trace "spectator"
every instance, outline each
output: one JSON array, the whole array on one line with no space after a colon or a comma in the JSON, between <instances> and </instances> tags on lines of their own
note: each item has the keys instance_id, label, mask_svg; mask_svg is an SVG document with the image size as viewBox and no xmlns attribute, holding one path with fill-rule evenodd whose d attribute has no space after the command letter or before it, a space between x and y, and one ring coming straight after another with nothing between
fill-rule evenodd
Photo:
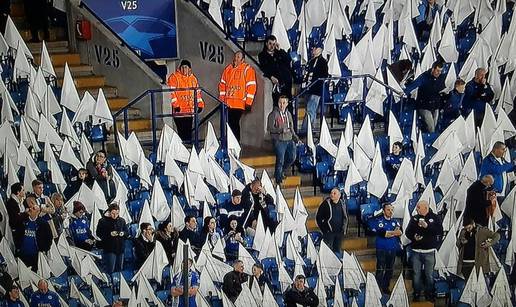
<instances>
[{"instance_id":1,"label":"spectator","mask_svg":"<svg viewBox=\"0 0 516 307\"><path fill-rule=\"evenodd\" d=\"M219 209L219 214L220 226L224 228L228 227L228 217L235 216L238 220L239 225L243 225L249 211L249 208L245 208L242 203L242 192L236 189L232 191L231 198L222 205Z\"/></svg>"},{"instance_id":2,"label":"spectator","mask_svg":"<svg viewBox=\"0 0 516 307\"><path fill-rule=\"evenodd\" d=\"M484 273L491 273L489 256L491 247L498 242L500 238L500 234L492 231L485 227L478 225L471 219L467 219L465 218L463 222L464 227L460 232L457 242L457 246L459 249L459 256L457 272L462 274L467 281L474 267L477 275L479 270L481 267Z\"/></svg>"},{"instance_id":3,"label":"spectator","mask_svg":"<svg viewBox=\"0 0 516 307\"><path fill-rule=\"evenodd\" d=\"M259 287L262 292L263 293L265 285L267 282L266 277L263 271L263 265L260 263L254 263L252 267L252 275L249 281L249 286L251 290L254 282L257 282Z\"/></svg>"},{"instance_id":4,"label":"spectator","mask_svg":"<svg viewBox=\"0 0 516 307\"><path fill-rule=\"evenodd\" d=\"M329 78L328 69L328 62L322 55L323 48L319 45L312 49L312 58L307 64L305 74L303 80L303 88L308 88L306 92L309 95L306 107L306 113L310 118L311 123L313 124L316 118L318 105L324 88L324 82L317 79ZM303 132L307 129L306 117L303 124Z\"/></svg>"},{"instance_id":5,"label":"spectator","mask_svg":"<svg viewBox=\"0 0 516 307\"><path fill-rule=\"evenodd\" d=\"M41 212L40 214L44 221L50 221L52 217L52 214L54 214L55 210L54 206L51 200L48 196L44 195L44 186L42 181L36 179L32 181L32 185L33 191L37 204L40 206Z\"/></svg>"},{"instance_id":6,"label":"spectator","mask_svg":"<svg viewBox=\"0 0 516 307\"><path fill-rule=\"evenodd\" d=\"M68 213L64 205L64 200L62 195L55 191L51 196L50 200L54 207L54 212L52 216L52 220L48 222L51 224L53 233L54 239L58 237L61 233L63 229L63 224L64 220L68 217Z\"/></svg>"},{"instance_id":7,"label":"spectator","mask_svg":"<svg viewBox=\"0 0 516 307\"><path fill-rule=\"evenodd\" d=\"M90 180L88 170L84 168L80 168L78 171L77 177L73 180L72 180L63 193L67 200L68 199L69 199L79 191L84 182L87 186L91 188Z\"/></svg>"},{"instance_id":8,"label":"spectator","mask_svg":"<svg viewBox=\"0 0 516 307\"><path fill-rule=\"evenodd\" d=\"M228 124L238 141L240 139L240 119L244 111L250 111L256 94L256 80L255 71L250 65L245 62L245 54L241 51L237 51L234 55L232 64L228 65L223 71L219 85L219 99L227 105L228 109Z\"/></svg>"},{"instance_id":9,"label":"spectator","mask_svg":"<svg viewBox=\"0 0 516 307\"><path fill-rule=\"evenodd\" d=\"M72 219L69 226L69 231L72 239L76 247L89 251L91 251L95 243L95 241L90 229L90 222L85 216L86 211L84 205L79 201L73 201L73 212Z\"/></svg>"},{"instance_id":10,"label":"spectator","mask_svg":"<svg viewBox=\"0 0 516 307\"><path fill-rule=\"evenodd\" d=\"M170 221L166 221L159 224L158 229L155 236L157 241L159 241L163 246L168 259L169 263L172 264L174 259L177 247L177 242L179 235L176 229L171 225Z\"/></svg>"},{"instance_id":11,"label":"spectator","mask_svg":"<svg viewBox=\"0 0 516 307\"><path fill-rule=\"evenodd\" d=\"M204 107L204 103L201 94L200 90L180 90L171 92L171 98L174 120L178 134L183 141L190 142L192 138L192 127L195 109L195 101L197 101L198 107L197 112L200 113ZM190 60L182 60L178 69L168 77L167 83L171 89L198 88L199 86L197 79L192 72Z\"/></svg>"},{"instance_id":12,"label":"spectator","mask_svg":"<svg viewBox=\"0 0 516 307\"><path fill-rule=\"evenodd\" d=\"M372 230L376 235L376 239L375 243L376 247L376 279L379 286L382 291L387 294L390 294L389 286L393 273L393 269L396 257L396 253L401 249L400 237L402 233L400 225L398 221L392 218L394 211L393 205L389 203L383 203L383 216L376 218L372 224L373 226Z\"/></svg>"},{"instance_id":13,"label":"spectator","mask_svg":"<svg viewBox=\"0 0 516 307\"><path fill-rule=\"evenodd\" d=\"M106 153L104 150L100 150L95 154L94 159L90 159L87 164L86 167L92 179L96 181L104 193L107 202L110 203L114 198L116 194L116 188L113 179L112 167L108 162Z\"/></svg>"},{"instance_id":14,"label":"spectator","mask_svg":"<svg viewBox=\"0 0 516 307\"><path fill-rule=\"evenodd\" d=\"M421 272L424 266L425 276L425 298L430 301L434 301L434 284L433 273L435 266L435 251L439 244L443 231L442 223L439 217L430 209L427 201L419 201L416 206L417 214L411 218L405 232L407 238L412 241L411 245L413 252L411 260L413 271L414 301L420 301L420 294L423 289L423 282Z\"/></svg>"},{"instance_id":15,"label":"spectator","mask_svg":"<svg viewBox=\"0 0 516 307\"><path fill-rule=\"evenodd\" d=\"M190 307L197 307L195 297L197 293L199 286L199 275L196 271L192 270L193 259L192 261L191 257L188 261L188 298L189 296L188 305ZM173 298L173 302L172 306L182 307L186 305L183 296L183 289L184 285L183 280L183 272L178 272L174 277L172 281L171 290L171 294Z\"/></svg>"},{"instance_id":16,"label":"spectator","mask_svg":"<svg viewBox=\"0 0 516 307\"><path fill-rule=\"evenodd\" d=\"M331 190L330 195L322 202L317 210L316 217L316 221L319 228L323 234L323 239L327 246L335 252L340 252L343 238L347 230L348 217L346 204L341 198L341 191L336 187Z\"/></svg>"},{"instance_id":17,"label":"spectator","mask_svg":"<svg viewBox=\"0 0 516 307\"><path fill-rule=\"evenodd\" d=\"M442 75L443 63L439 61L433 62L433 64L431 69L423 73L412 82L406 86L405 93L408 95L417 88L418 89L416 103L415 107L425 123L425 131L431 133L435 132L439 111L441 104L441 98L439 93L445 88L445 77Z\"/></svg>"},{"instance_id":18,"label":"spectator","mask_svg":"<svg viewBox=\"0 0 516 307\"><path fill-rule=\"evenodd\" d=\"M400 142L394 142L393 144L391 153L386 156L385 159L385 166L386 172L389 178L389 179L394 180L404 158L403 154L402 156L403 144Z\"/></svg>"},{"instance_id":19,"label":"spectator","mask_svg":"<svg viewBox=\"0 0 516 307\"><path fill-rule=\"evenodd\" d=\"M9 220L9 225L12 231L13 239L15 242L19 240L22 233L18 231L20 230L22 221L24 217L24 213L28 211L24 204L25 196L25 189L21 183L16 183L11 186L11 194L10 198L6 202L6 209L8 214Z\"/></svg>"},{"instance_id":20,"label":"spectator","mask_svg":"<svg viewBox=\"0 0 516 307\"><path fill-rule=\"evenodd\" d=\"M238 257L239 244L244 244L243 238L244 236L244 230L240 224L239 226L237 219L231 216L229 220L229 225L225 232L224 239L225 237L225 252L227 260L231 261L237 259Z\"/></svg>"},{"instance_id":21,"label":"spectator","mask_svg":"<svg viewBox=\"0 0 516 307\"><path fill-rule=\"evenodd\" d=\"M25 201L29 209L24 215L21 229L19 230L21 234L20 239L17 244L17 247L19 251L19 257L27 266L32 267L33 271L37 272L38 257L38 253L49 251L52 243L52 233L49 224L40 217L40 207L37 205L34 197L30 196L25 199Z\"/></svg>"},{"instance_id":22,"label":"spectator","mask_svg":"<svg viewBox=\"0 0 516 307\"><path fill-rule=\"evenodd\" d=\"M416 27L418 33L418 38L423 41L427 41L430 35L430 32L432 28L434 19L435 19L435 15L439 13L440 9L438 5L435 0L425 0L418 6L419 14L416 18L416 22L417 26Z\"/></svg>"},{"instance_id":23,"label":"spectator","mask_svg":"<svg viewBox=\"0 0 516 307\"><path fill-rule=\"evenodd\" d=\"M8 296L8 293L11 288L15 285L11 276L8 271L7 262L6 264L5 258L1 258L0 261L0 297L4 296ZM0 306L2 306L1 303Z\"/></svg>"},{"instance_id":24,"label":"spectator","mask_svg":"<svg viewBox=\"0 0 516 307\"><path fill-rule=\"evenodd\" d=\"M276 227L276 223L270 218L268 206L274 206L274 200L271 195L267 194L263 188L260 179L254 179L251 183L246 186L242 192L242 204L244 208L251 208L249 213L245 220L245 225L242 226L253 225L253 221L257 221L260 212L261 212L262 220L264 224L265 228L269 228L272 233Z\"/></svg>"},{"instance_id":25,"label":"spectator","mask_svg":"<svg viewBox=\"0 0 516 307\"><path fill-rule=\"evenodd\" d=\"M275 175L276 184L281 184L284 178L286 178L285 172L291 167L296 158L296 143L298 143L299 139L294 130L292 115L291 113L287 111L288 100L288 96L280 96L278 104L268 116L267 123L267 129L271 136L273 143L274 150L276 155L275 170L274 177Z\"/></svg>"},{"instance_id":26,"label":"spectator","mask_svg":"<svg viewBox=\"0 0 516 307\"><path fill-rule=\"evenodd\" d=\"M41 29L43 32L43 40L48 41L50 37L49 32L49 13L48 2L45 0L24 0L24 5L27 21L29 25L31 36L30 42L40 42L38 33Z\"/></svg>"},{"instance_id":27,"label":"spectator","mask_svg":"<svg viewBox=\"0 0 516 307\"><path fill-rule=\"evenodd\" d=\"M464 97L465 87L465 81L461 79L457 79L455 82L454 89L449 93L444 107L443 118L443 129L447 128L452 122L460 116L463 109L462 102Z\"/></svg>"},{"instance_id":28,"label":"spectator","mask_svg":"<svg viewBox=\"0 0 516 307\"><path fill-rule=\"evenodd\" d=\"M464 208L463 218L473 220L478 225L488 227L489 221L488 208L491 207L493 201L496 200L496 193L494 192L492 187L493 183L493 176L489 175L484 175L467 189L465 210Z\"/></svg>"},{"instance_id":29,"label":"spectator","mask_svg":"<svg viewBox=\"0 0 516 307\"><path fill-rule=\"evenodd\" d=\"M41 279L37 284L38 290L34 292L31 296L30 301L30 307L60 307L61 305L59 301L59 296L54 291L49 291L48 287L48 283L45 279Z\"/></svg>"},{"instance_id":30,"label":"spectator","mask_svg":"<svg viewBox=\"0 0 516 307\"><path fill-rule=\"evenodd\" d=\"M302 275L297 275L295 278L294 283L285 291L284 296L284 301L285 307L294 307L298 306L311 307L315 307L319 305L319 299L315 293L310 288L305 286L305 277Z\"/></svg>"},{"instance_id":31,"label":"spectator","mask_svg":"<svg viewBox=\"0 0 516 307\"><path fill-rule=\"evenodd\" d=\"M477 127L481 126L483 119L486 105L491 104L494 97L494 93L491 87L487 82L486 74L487 70L484 68L477 68L475 72L474 78L466 84L464 97L463 101L463 105L468 115L473 109L475 120L475 124Z\"/></svg>"},{"instance_id":32,"label":"spectator","mask_svg":"<svg viewBox=\"0 0 516 307\"><path fill-rule=\"evenodd\" d=\"M493 146L491 153L483 159L481 166L480 172L480 176L488 175L492 175L494 179L493 187L494 191L500 195L500 196L504 196L508 184L507 173L516 170L516 164L505 161L504 157L507 149L506 145L503 142L497 141Z\"/></svg>"},{"instance_id":33,"label":"spectator","mask_svg":"<svg viewBox=\"0 0 516 307\"><path fill-rule=\"evenodd\" d=\"M269 78L273 84L272 97L274 106L277 106L278 100L280 96L286 96L289 100L292 96L292 80L291 59L289 55L285 50L281 49L275 36L270 34L265 41L263 50L258 54L258 58L260 65L265 77ZM288 111L292 112L292 107L290 107Z\"/></svg>"},{"instance_id":34,"label":"spectator","mask_svg":"<svg viewBox=\"0 0 516 307\"><path fill-rule=\"evenodd\" d=\"M233 264L233 271L229 272L224 276L223 281L222 289L228 298L234 303L240 294L242 290L242 284L247 281L248 277L244 272L244 263L240 260L236 260Z\"/></svg>"},{"instance_id":35,"label":"spectator","mask_svg":"<svg viewBox=\"0 0 516 307\"><path fill-rule=\"evenodd\" d=\"M136 238L134 242L135 260L135 264L136 268L140 268L151 253L155 247L154 230L151 224L145 222L140 224L140 235Z\"/></svg>"},{"instance_id":36,"label":"spectator","mask_svg":"<svg viewBox=\"0 0 516 307\"><path fill-rule=\"evenodd\" d=\"M118 204L114 203L109 205L107 212L101 219L98 224L96 232L97 237L101 240L101 246L103 250L103 258L105 262L106 270L108 274L122 271L124 258L124 247L125 241L128 236L128 232L126 222L123 218L119 216L119 208Z\"/></svg>"},{"instance_id":37,"label":"spectator","mask_svg":"<svg viewBox=\"0 0 516 307\"><path fill-rule=\"evenodd\" d=\"M179 237L183 242L187 242L188 239L190 243L192 248L195 252L199 251L202 247L203 242L201 242L201 239L199 234L197 231L197 221L195 217L190 215L185 217L184 222L185 222L185 226L183 230L179 233Z\"/></svg>"},{"instance_id":38,"label":"spectator","mask_svg":"<svg viewBox=\"0 0 516 307\"><path fill-rule=\"evenodd\" d=\"M204 217L203 227L201 231L201 242L207 242L209 247L211 251L212 250L219 239L222 239L223 236L221 232L217 227L216 219L213 217L209 216L205 218Z\"/></svg>"},{"instance_id":39,"label":"spectator","mask_svg":"<svg viewBox=\"0 0 516 307\"><path fill-rule=\"evenodd\" d=\"M20 299L20 291L17 285L13 284L12 284L10 288L11 289L7 289L6 288L7 292L4 299L5 299L4 304L1 304L1 306L10 307L24 307L24 305Z\"/></svg>"}]
</instances>

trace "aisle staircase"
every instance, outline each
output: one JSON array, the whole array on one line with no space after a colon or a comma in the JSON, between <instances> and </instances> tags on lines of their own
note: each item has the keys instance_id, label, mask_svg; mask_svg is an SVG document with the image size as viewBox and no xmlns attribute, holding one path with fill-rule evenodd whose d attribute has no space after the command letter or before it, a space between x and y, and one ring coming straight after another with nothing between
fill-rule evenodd
<instances>
[{"instance_id":1,"label":"aisle staircase","mask_svg":"<svg viewBox=\"0 0 516 307\"><path fill-rule=\"evenodd\" d=\"M68 63L73 78L81 99L87 90L96 99L99 89L101 87L108 102L111 111L114 112L119 110L129 103L129 99L120 95L117 87L107 84L105 77L94 73L92 66L87 64L87 59L81 59L80 55L71 51L67 37L67 30L62 27L56 27L50 26L49 30L50 34L49 41L45 42L51 58L58 79L56 84L61 87L63 80L65 63ZM28 25L25 19L24 3L18 0L11 4L11 15L15 24L33 55L35 63L39 64L42 43L28 43L31 37ZM129 130L137 132L140 131L149 131L151 128L150 120L142 118L139 108L130 108L128 113L129 115ZM39 35L41 40L44 37L40 31ZM118 126L121 127L122 123L118 122Z\"/></svg>"}]
</instances>

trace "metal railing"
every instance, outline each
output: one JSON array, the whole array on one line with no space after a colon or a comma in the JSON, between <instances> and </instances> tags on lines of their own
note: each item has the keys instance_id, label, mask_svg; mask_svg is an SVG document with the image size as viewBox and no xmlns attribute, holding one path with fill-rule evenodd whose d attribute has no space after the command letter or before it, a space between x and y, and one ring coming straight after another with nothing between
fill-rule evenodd
<instances>
[{"instance_id":1,"label":"metal railing","mask_svg":"<svg viewBox=\"0 0 516 307\"><path fill-rule=\"evenodd\" d=\"M125 106L113 114L115 138L117 140L116 136L118 128L116 123L119 117L123 115L123 130L125 139L129 137L129 109L136 104L150 95L150 115L152 135L152 150L156 153L158 139L157 134L158 125L157 119L169 118L179 116L193 116L193 145L199 150L199 128L216 114L220 112L220 141L223 148L226 144L226 136L227 106L215 96L201 87L191 87L189 88L178 88L172 89L168 88L160 89L151 89L147 90L132 100ZM156 103L156 94L170 93L178 91L193 91L193 97L194 101L193 108L193 112L175 112L173 108L170 113L158 113ZM199 103L197 96L199 92L206 95L214 100L218 105L201 118L199 112Z\"/></svg>"},{"instance_id":2,"label":"metal railing","mask_svg":"<svg viewBox=\"0 0 516 307\"><path fill-rule=\"evenodd\" d=\"M395 89L384 82L368 74L364 74L360 75L354 75L339 77L320 78L313 81L297 95L292 98L293 102L294 118L298 119L299 105L299 99L309 93L307 92L317 84L322 84L321 91L319 106L318 104L320 119L319 118L321 126L322 124L323 117L325 113L325 106L335 106L354 103L356 104L363 103L362 108L363 117L365 117L365 103L368 91L371 86L367 87L368 79L374 82L376 82L385 87L388 101L390 105L390 109L392 109L392 105L394 101L394 94L400 96L400 113L403 108L403 101L405 94ZM335 84L342 81L351 81L354 79L362 79L363 83L362 95L362 99L347 101L332 101L326 98L331 98L331 96L335 94L331 90L327 90L327 85L333 82ZM294 127L295 131L298 131L298 123L296 119L294 122ZM326 97L328 93L330 97Z\"/></svg>"}]
</instances>

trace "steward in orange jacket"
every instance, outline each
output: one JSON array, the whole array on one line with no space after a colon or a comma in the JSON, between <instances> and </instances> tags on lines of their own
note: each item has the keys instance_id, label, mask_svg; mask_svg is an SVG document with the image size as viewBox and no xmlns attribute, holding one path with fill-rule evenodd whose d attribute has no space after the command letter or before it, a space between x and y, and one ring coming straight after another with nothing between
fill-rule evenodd
<instances>
[{"instance_id":1,"label":"steward in orange jacket","mask_svg":"<svg viewBox=\"0 0 516 307\"><path fill-rule=\"evenodd\" d=\"M196 94L194 90L180 90L171 92L171 101L177 132L183 141L191 141L191 136L194 108L194 95L197 96L198 108L198 112L201 112L204 107L200 89ZM194 88L199 86L197 79L192 72L191 67L191 63L187 60L182 60L178 69L178 70L170 75L167 82L171 89Z\"/></svg>"},{"instance_id":2,"label":"steward in orange jacket","mask_svg":"<svg viewBox=\"0 0 516 307\"><path fill-rule=\"evenodd\" d=\"M256 74L254 69L249 64L245 63L245 56L243 52L238 51L234 54L233 63L227 66L223 71L219 85L219 99L228 106L228 124L238 140L240 140L240 119L243 111L250 111L253 103L256 92Z\"/></svg>"}]
</instances>

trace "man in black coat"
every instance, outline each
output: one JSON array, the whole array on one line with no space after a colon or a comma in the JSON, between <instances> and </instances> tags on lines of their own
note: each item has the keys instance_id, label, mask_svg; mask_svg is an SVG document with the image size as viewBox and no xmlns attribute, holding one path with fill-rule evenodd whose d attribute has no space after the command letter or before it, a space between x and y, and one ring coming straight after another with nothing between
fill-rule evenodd
<instances>
[{"instance_id":1,"label":"man in black coat","mask_svg":"<svg viewBox=\"0 0 516 307\"><path fill-rule=\"evenodd\" d=\"M284 295L284 299L285 307L294 307L298 306L311 307L316 307L319 303L319 299L312 289L305 286L305 277L302 275L297 275L295 278L294 283L285 291Z\"/></svg>"},{"instance_id":2,"label":"man in black coat","mask_svg":"<svg viewBox=\"0 0 516 307\"><path fill-rule=\"evenodd\" d=\"M271 35L265 41L263 50L258 54L258 58L260 65L265 77L269 78L273 84L273 88L272 97L274 106L277 106L278 99L282 94L292 99L292 80L291 59L288 53L280 47L275 36ZM292 111L292 107L289 106L289 111Z\"/></svg>"},{"instance_id":3,"label":"man in black coat","mask_svg":"<svg viewBox=\"0 0 516 307\"><path fill-rule=\"evenodd\" d=\"M243 189L242 193L242 197L241 204L246 210L250 210L245 220L244 228L249 226L253 224L253 221L257 221L260 212L265 227L270 229L273 233L276 227L276 223L271 217L270 219L268 205L274 206L274 200L271 195L267 194L263 188L260 179L255 179Z\"/></svg>"},{"instance_id":4,"label":"man in black coat","mask_svg":"<svg viewBox=\"0 0 516 307\"><path fill-rule=\"evenodd\" d=\"M136 268L140 268L148 257L152 252L155 246L154 231L153 226L149 223L142 223L140 226L140 234L134 241L134 248L136 260L135 263Z\"/></svg>"},{"instance_id":5,"label":"man in black coat","mask_svg":"<svg viewBox=\"0 0 516 307\"><path fill-rule=\"evenodd\" d=\"M109 274L122 271L123 267L124 253L124 247L125 241L128 236L128 229L125 220L119 216L119 208L118 204L114 203L109 205L106 215L102 217L97 226L96 233L101 240L101 244L103 251L103 258L105 262L106 270Z\"/></svg>"},{"instance_id":6,"label":"man in black coat","mask_svg":"<svg viewBox=\"0 0 516 307\"><path fill-rule=\"evenodd\" d=\"M201 237L197 229L197 221L195 217L190 215L185 217L184 221L186 226L180 231L179 235L179 239L186 243L188 240L190 243L192 248L194 252L200 251L204 242L201 241Z\"/></svg>"},{"instance_id":7,"label":"man in black coat","mask_svg":"<svg viewBox=\"0 0 516 307\"><path fill-rule=\"evenodd\" d=\"M493 191L492 186L494 182L493 176L489 175L484 175L481 179L476 181L468 188L466 198L466 203L464 211L464 219L469 219L473 220L477 224L486 227L488 227L489 216L488 215L486 209L491 206L492 198L496 198L496 193Z\"/></svg>"},{"instance_id":8,"label":"man in black coat","mask_svg":"<svg viewBox=\"0 0 516 307\"><path fill-rule=\"evenodd\" d=\"M20 232L18 232L21 226L22 221L24 217L23 212L24 214L27 210L24 204L25 194L25 189L21 183L16 183L11 186L11 194L10 198L6 202L6 208L8 215L9 221L9 225L12 231L14 241L17 241L19 238Z\"/></svg>"},{"instance_id":9,"label":"man in black coat","mask_svg":"<svg viewBox=\"0 0 516 307\"><path fill-rule=\"evenodd\" d=\"M240 294L242 290L242 284L248 280L248 276L244 272L244 263L240 260L236 260L233 265L234 270L228 273L224 276L223 281L222 289L228 298L234 303Z\"/></svg>"},{"instance_id":10,"label":"man in black coat","mask_svg":"<svg viewBox=\"0 0 516 307\"><path fill-rule=\"evenodd\" d=\"M442 73L444 63L439 61L432 63L432 68L418 76L415 80L406 86L405 93L409 96L414 89L418 89L415 107L425 124L425 132L432 133L434 132L436 127L439 113L442 106L442 100L440 93L445 87L445 77Z\"/></svg>"},{"instance_id":11,"label":"man in black coat","mask_svg":"<svg viewBox=\"0 0 516 307\"><path fill-rule=\"evenodd\" d=\"M312 50L312 57L307 64L303 80L302 88L306 88L309 87L306 92L308 96L306 110L306 114L310 116L311 123L313 124L317 116L317 110L324 86L324 82L317 79L327 78L329 77L328 68L328 61L322 56L323 46L315 46ZM307 127L306 117L303 123L303 131L306 131Z\"/></svg>"},{"instance_id":12,"label":"man in black coat","mask_svg":"<svg viewBox=\"0 0 516 307\"><path fill-rule=\"evenodd\" d=\"M326 245L335 252L340 252L343 238L347 230L348 219L347 206L341 198L341 194L339 189L336 187L331 190L330 195L320 205L316 214L316 221L319 228L323 234L323 239Z\"/></svg>"}]
</instances>

